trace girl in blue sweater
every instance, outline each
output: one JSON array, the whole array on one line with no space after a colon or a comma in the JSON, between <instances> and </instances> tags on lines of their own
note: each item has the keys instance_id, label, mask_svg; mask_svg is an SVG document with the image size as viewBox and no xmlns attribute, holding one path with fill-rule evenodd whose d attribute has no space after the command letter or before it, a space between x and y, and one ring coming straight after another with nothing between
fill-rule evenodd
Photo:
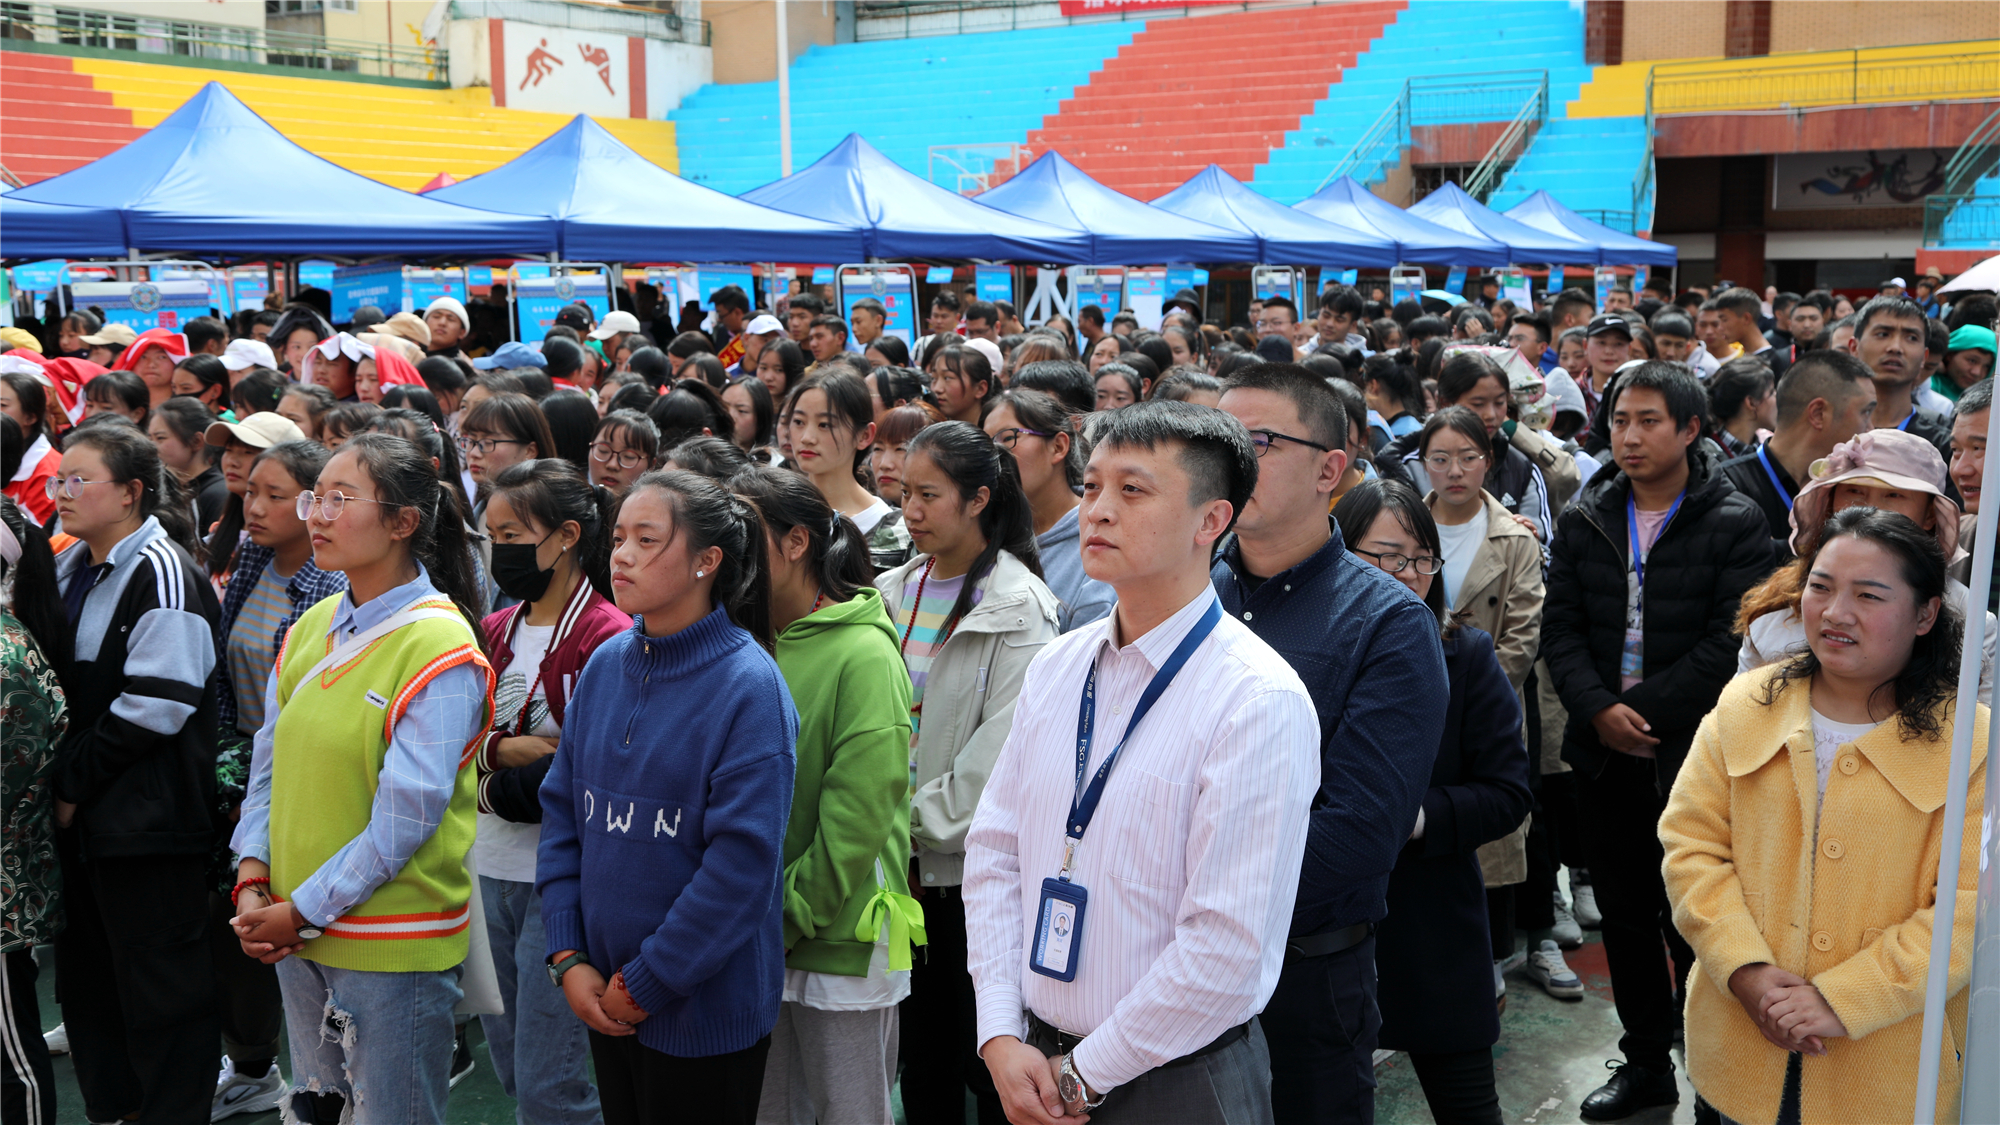
<instances>
[{"instance_id":1,"label":"girl in blue sweater","mask_svg":"<svg viewBox=\"0 0 2000 1125\"><path fill-rule=\"evenodd\" d=\"M618 607L641 621L594 652L577 685L541 797L545 814L536 868L553 975L589 1034L606 1125L665 1120L753 1123L784 978L782 860L792 793L798 720L773 657L762 523L753 507L697 474L669 470L640 477L619 508L612 534L611 584Z\"/></svg>"}]
</instances>

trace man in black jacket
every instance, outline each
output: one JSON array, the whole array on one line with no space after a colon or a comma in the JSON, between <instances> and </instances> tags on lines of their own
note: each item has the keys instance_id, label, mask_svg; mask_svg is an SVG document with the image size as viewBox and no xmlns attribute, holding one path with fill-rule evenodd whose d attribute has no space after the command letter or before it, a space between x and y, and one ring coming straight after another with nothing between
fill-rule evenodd
<instances>
[{"instance_id":1,"label":"man in black jacket","mask_svg":"<svg viewBox=\"0 0 2000 1125\"><path fill-rule=\"evenodd\" d=\"M1868 366L1875 381L1879 403L1874 423L1880 428L1894 428L1920 435L1933 444L1948 462L1951 455L1950 420L1916 404L1912 395L1922 382L1927 353L1928 324L1919 305L1902 296L1879 296L1866 303L1856 315L1856 324L1844 348Z\"/></svg>"},{"instance_id":2,"label":"man in black jacket","mask_svg":"<svg viewBox=\"0 0 2000 1125\"><path fill-rule=\"evenodd\" d=\"M1713 453L1700 440L1706 399L1697 381L1679 364L1651 361L1623 373L1608 393L1612 472L1599 474L1559 519L1547 584L1542 653L1569 716L1563 757L1577 769L1589 868L1603 919L1604 942L1621 1023L1624 1064L1580 1105L1586 1119L1611 1120L1678 1100L1669 1054L1679 1006L1661 960L1662 940L1673 950L1675 979L1684 983L1694 957L1674 928L1661 874L1663 851L1654 827L1700 720L1734 673L1738 643L1730 631L1742 593L1772 570L1769 529L1761 510L1719 474Z\"/></svg>"}]
</instances>

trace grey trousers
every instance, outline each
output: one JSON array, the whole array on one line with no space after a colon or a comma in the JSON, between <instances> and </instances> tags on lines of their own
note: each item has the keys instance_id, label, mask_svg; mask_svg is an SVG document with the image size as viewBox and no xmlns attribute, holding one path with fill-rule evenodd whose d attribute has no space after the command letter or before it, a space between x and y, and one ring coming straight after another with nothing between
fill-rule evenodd
<instances>
[{"instance_id":1,"label":"grey trousers","mask_svg":"<svg viewBox=\"0 0 2000 1125\"><path fill-rule=\"evenodd\" d=\"M1182 1125L1272 1125L1274 1119L1271 1098L1271 1075L1269 1050L1259 1022L1253 1019L1247 1036L1214 1053L1176 1065L1155 1068L1112 1090L1099 1108L1088 1111L1092 1125L1154 1125L1170 1121Z\"/></svg>"},{"instance_id":2,"label":"grey trousers","mask_svg":"<svg viewBox=\"0 0 2000 1125\"><path fill-rule=\"evenodd\" d=\"M899 1035L897 1006L861 1011L822 1011L794 1002L784 1002L772 1033L757 1116L758 1125L861 1125L889 1125L894 1120L889 1095L895 1078Z\"/></svg>"}]
</instances>

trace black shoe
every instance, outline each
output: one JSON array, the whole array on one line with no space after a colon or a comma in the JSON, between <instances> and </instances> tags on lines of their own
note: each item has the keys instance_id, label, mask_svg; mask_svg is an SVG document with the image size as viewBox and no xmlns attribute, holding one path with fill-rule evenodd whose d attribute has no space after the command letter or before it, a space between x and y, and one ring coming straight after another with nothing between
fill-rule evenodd
<instances>
[{"instance_id":1,"label":"black shoe","mask_svg":"<svg viewBox=\"0 0 2000 1125\"><path fill-rule=\"evenodd\" d=\"M1665 1071L1653 1071L1636 1064L1611 1061L1605 1064L1612 1072L1610 1080L1582 1100L1580 1112L1584 1118L1595 1121L1607 1121L1623 1119L1644 1108L1677 1104L1679 1096L1671 1063Z\"/></svg>"},{"instance_id":2,"label":"black shoe","mask_svg":"<svg viewBox=\"0 0 2000 1125\"><path fill-rule=\"evenodd\" d=\"M475 1063L467 1041L467 1025L461 1025L456 1029L455 1045L448 1085L454 1088L468 1075L474 1070Z\"/></svg>"}]
</instances>

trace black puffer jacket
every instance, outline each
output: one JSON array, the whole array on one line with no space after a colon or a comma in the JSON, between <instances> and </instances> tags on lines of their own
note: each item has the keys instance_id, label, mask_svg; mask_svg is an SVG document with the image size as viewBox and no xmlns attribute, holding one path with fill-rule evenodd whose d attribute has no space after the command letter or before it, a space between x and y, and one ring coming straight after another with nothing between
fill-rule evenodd
<instances>
[{"instance_id":1,"label":"black puffer jacket","mask_svg":"<svg viewBox=\"0 0 2000 1125\"><path fill-rule=\"evenodd\" d=\"M1629 543L1626 510L1631 485L1622 470L1601 472L1561 516L1552 546L1542 633L1542 652L1569 718L1563 758L1594 774L1611 751L1601 744L1590 719L1606 708L1622 701L1651 725L1663 793L1671 785L1699 724L1735 672L1739 640L1730 632L1741 595L1773 569L1768 523L1756 504L1733 489L1706 443L1696 443L1686 499L1661 532L1646 559L1644 680L1621 694L1619 669L1625 634Z\"/></svg>"}]
</instances>

